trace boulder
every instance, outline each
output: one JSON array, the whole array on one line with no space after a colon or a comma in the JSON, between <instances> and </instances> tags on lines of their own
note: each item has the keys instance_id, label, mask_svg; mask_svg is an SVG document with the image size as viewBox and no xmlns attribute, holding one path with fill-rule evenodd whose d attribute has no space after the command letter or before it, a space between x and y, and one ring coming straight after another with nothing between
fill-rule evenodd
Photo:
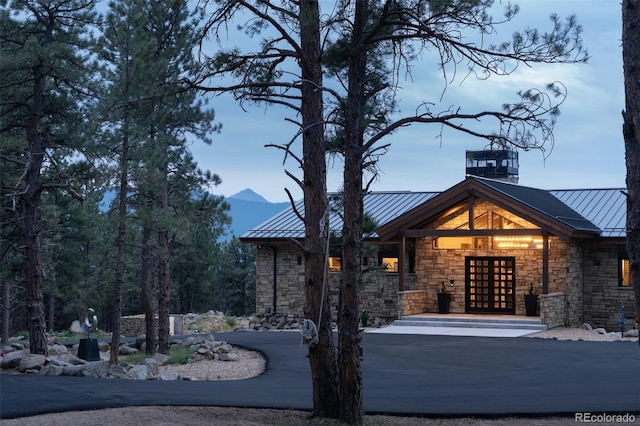
<instances>
[{"instance_id":1,"label":"boulder","mask_svg":"<svg viewBox=\"0 0 640 426\"><path fill-rule=\"evenodd\" d=\"M119 347L119 354L122 355L131 355L136 354L140 352L138 349L131 347L127 345L123 345Z\"/></svg>"},{"instance_id":2,"label":"boulder","mask_svg":"<svg viewBox=\"0 0 640 426\"><path fill-rule=\"evenodd\" d=\"M88 361L82 359L70 353L68 353L61 358L71 365L82 365L87 363Z\"/></svg>"},{"instance_id":3,"label":"boulder","mask_svg":"<svg viewBox=\"0 0 640 426\"><path fill-rule=\"evenodd\" d=\"M110 365L109 367L109 371L108 373L110 377L118 378L122 379L127 378L127 374L128 372L132 367L130 364L126 363L120 363L116 365Z\"/></svg>"},{"instance_id":4,"label":"boulder","mask_svg":"<svg viewBox=\"0 0 640 426\"><path fill-rule=\"evenodd\" d=\"M164 354L158 353L157 353L153 355L153 357L160 366L167 364L169 361L170 357Z\"/></svg>"},{"instance_id":5,"label":"boulder","mask_svg":"<svg viewBox=\"0 0 640 426\"><path fill-rule=\"evenodd\" d=\"M69 328L69 331L72 333L81 333L82 331L79 320L76 320L72 322Z\"/></svg>"},{"instance_id":6,"label":"boulder","mask_svg":"<svg viewBox=\"0 0 640 426\"><path fill-rule=\"evenodd\" d=\"M222 352L224 353L219 353L219 358L217 358L221 361L238 361L239 359L239 355L235 352Z\"/></svg>"},{"instance_id":7,"label":"boulder","mask_svg":"<svg viewBox=\"0 0 640 426\"><path fill-rule=\"evenodd\" d=\"M8 353L1 359L0 364L0 368L5 369L13 369L18 367L22 358L28 354L28 351L24 350L19 350L21 351L16 351Z\"/></svg>"},{"instance_id":8,"label":"boulder","mask_svg":"<svg viewBox=\"0 0 640 426\"><path fill-rule=\"evenodd\" d=\"M48 352L50 356L59 356L68 353L68 350L66 346L59 344L55 344L53 345L48 347Z\"/></svg>"},{"instance_id":9,"label":"boulder","mask_svg":"<svg viewBox=\"0 0 640 426\"><path fill-rule=\"evenodd\" d=\"M163 381L177 381L181 380L181 377L179 373L170 371L169 372L165 372L158 374L155 378L156 380Z\"/></svg>"},{"instance_id":10,"label":"boulder","mask_svg":"<svg viewBox=\"0 0 640 426\"><path fill-rule=\"evenodd\" d=\"M25 372L29 370L38 370L43 367L46 362L46 356L39 354L28 354L21 358L18 368L19 372Z\"/></svg>"},{"instance_id":11,"label":"boulder","mask_svg":"<svg viewBox=\"0 0 640 426\"><path fill-rule=\"evenodd\" d=\"M64 367L61 375L68 376L83 376L82 367L83 366L77 365L73 365Z\"/></svg>"},{"instance_id":12,"label":"boulder","mask_svg":"<svg viewBox=\"0 0 640 426\"><path fill-rule=\"evenodd\" d=\"M85 364L80 367L81 375L85 377L102 378L108 378L110 364L106 361L95 361L93 362L89 362Z\"/></svg>"},{"instance_id":13,"label":"boulder","mask_svg":"<svg viewBox=\"0 0 640 426\"><path fill-rule=\"evenodd\" d=\"M133 367L127 372L126 377L127 379L140 380L146 380L152 378L150 374L149 375L149 370L148 366L144 365L138 365Z\"/></svg>"},{"instance_id":14,"label":"boulder","mask_svg":"<svg viewBox=\"0 0 640 426\"><path fill-rule=\"evenodd\" d=\"M53 376L58 376L62 375L64 371L64 367L59 365L49 364L47 364L40 369L39 372L40 375Z\"/></svg>"},{"instance_id":15,"label":"boulder","mask_svg":"<svg viewBox=\"0 0 640 426\"><path fill-rule=\"evenodd\" d=\"M159 366L157 362L154 358L146 358L141 364L147 366L149 375L154 376L158 375L159 373Z\"/></svg>"}]
</instances>

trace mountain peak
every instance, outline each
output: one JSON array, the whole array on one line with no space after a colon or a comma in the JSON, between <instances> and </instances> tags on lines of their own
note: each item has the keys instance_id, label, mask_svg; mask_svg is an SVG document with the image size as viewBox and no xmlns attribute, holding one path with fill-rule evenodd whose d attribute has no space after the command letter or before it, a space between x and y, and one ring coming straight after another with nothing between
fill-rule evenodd
<instances>
[{"instance_id":1,"label":"mountain peak","mask_svg":"<svg viewBox=\"0 0 640 426\"><path fill-rule=\"evenodd\" d=\"M269 203L269 201L249 188L248 188L228 197L229 198L248 201L260 202Z\"/></svg>"}]
</instances>

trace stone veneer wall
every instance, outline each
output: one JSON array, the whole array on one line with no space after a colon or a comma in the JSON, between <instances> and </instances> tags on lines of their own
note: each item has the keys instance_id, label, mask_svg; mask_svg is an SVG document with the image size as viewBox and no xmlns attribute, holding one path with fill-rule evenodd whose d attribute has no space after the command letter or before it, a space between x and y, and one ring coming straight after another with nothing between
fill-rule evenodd
<instances>
[{"instance_id":1,"label":"stone veneer wall","mask_svg":"<svg viewBox=\"0 0 640 426\"><path fill-rule=\"evenodd\" d=\"M549 329L565 325L565 293L561 292L557 293L542 294L539 298L540 310L540 316L542 323L547 325Z\"/></svg>"},{"instance_id":2,"label":"stone veneer wall","mask_svg":"<svg viewBox=\"0 0 640 426\"><path fill-rule=\"evenodd\" d=\"M412 315L425 312L425 309L427 305L427 292L424 290L409 290L405 291L398 291L398 308L397 317L400 318L405 315Z\"/></svg>"},{"instance_id":3,"label":"stone veneer wall","mask_svg":"<svg viewBox=\"0 0 640 426\"><path fill-rule=\"evenodd\" d=\"M418 241L416 252L416 289L427 290L427 312L438 312L436 293L441 289L442 282L446 283L446 291L452 293L450 308L450 313L465 313L465 258L469 256L516 257L516 314L524 316L524 294L528 293L531 282L537 295L542 293L542 251L526 249L497 250L485 249L433 249L433 237ZM567 291L569 283L570 268L568 259L569 245L565 242L556 237L550 237L549 264L549 292ZM570 284L579 288L579 282ZM454 280L454 286L450 287L450 280Z\"/></svg>"},{"instance_id":4,"label":"stone veneer wall","mask_svg":"<svg viewBox=\"0 0 640 426\"><path fill-rule=\"evenodd\" d=\"M584 322L591 324L594 328L603 327L610 331L614 331L619 329L617 313L618 315L620 304L624 302L628 328L633 327L633 320L637 315L634 308L634 287L618 287L619 276L618 265L619 257L627 251L623 241L619 245L583 245L584 258L583 265L585 281L584 294Z\"/></svg>"},{"instance_id":5,"label":"stone veneer wall","mask_svg":"<svg viewBox=\"0 0 640 426\"><path fill-rule=\"evenodd\" d=\"M415 249L415 274L407 274L406 296L398 294L399 274L374 271L364 274L360 291L362 309L366 309L371 317L377 316L389 318L396 318L399 311L409 309L412 313L437 312L437 294L443 281L447 283L447 291L452 293L450 312L455 313L465 313L465 256L514 256L516 260L516 314L524 315L524 295L528 292L530 283L534 284L535 294L542 294L542 250L433 249L433 238L417 239ZM549 293L564 293L564 305L561 309L554 300L558 313L555 317L549 312L542 314L548 318L555 318L552 323L560 322L558 315L562 314L564 325L575 326L587 321L595 327L604 327L611 331L617 329L617 314L621 301L625 304L629 327L636 314L633 303L634 293L633 288L618 287L618 260L620 253L627 252L623 241L617 245L602 243L597 240L573 240L568 243L556 237L549 237ZM287 314L301 314L304 307L304 259L301 252L292 244L279 243L273 246L263 245L257 249L257 264L256 313L273 312L273 264L274 246L277 252L277 298L275 312ZM341 276L340 272L332 272L329 281L332 307L337 307ZM510 219L516 219L503 211L495 209L502 215ZM377 253L368 253L372 258L377 259ZM453 279L455 286L449 287L449 281ZM422 290L414 294L410 290Z\"/></svg>"},{"instance_id":6,"label":"stone veneer wall","mask_svg":"<svg viewBox=\"0 0 640 426\"><path fill-rule=\"evenodd\" d=\"M304 275L305 267L303 253L292 244L280 244L270 245L259 245L257 250L256 275L256 313L260 314L268 312L273 313L297 314L302 312L304 307ZM276 304L274 308L274 254L276 258L275 271L277 275L276 282Z\"/></svg>"},{"instance_id":7,"label":"stone veneer wall","mask_svg":"<svg viewBox=\"0 0 640 426\"><path fill-rule=\"evenodd\" d=\"M564 289L558 289L558 291L564 292L564 325L569 326L578 326L582 324L584 316L584 279L585 275L583 269L583 251L582 247L584 243L581 243L577 240L572 240L566 253L568 263L567 284Z\"/></svg>"},{"instance_id":8,"label":"stone veneer wall","mask_svg":"<svg viewBox=\"0 0 640 426\"><path fill-rule=\"evenodd\" d=\"M260 245L257 251L256 290L256 313L260 314L268 312L274 313L273 306L273 275L274 269L273 256L276 255L277 285L276 303L275 312L283 314L299 314L303 312L305 302L304 281L304 258L302 252L292 244L280 243L276 245ZM371 317L397 318L397 294L399 282L399 274L373 270L363 274L360 290L360 309L366 309ZM333 316L335 320L342 277L341 272L331 272L328 283ZM414 285L414 274L406 274L406 286L411 289ZM370 258L377 259L377 252L366 253Z\"/></svg>"},{"instance_id":9,"label":"stone veneer wall","mask_svg":"<svg viewBox=\"0 0 640 426\"><path fill-rule=\"evenodd\" d=\"M444 281L448 292L452 293L450 313L465 313L465 258L469 256L516 257L516 314L524 315L524 294L528 293L530 285L533 284L535 294L542 294L542 249L492 249L488 248L476 249L434 249L434 238L430 237L416 241L416 288L427 290L427 312L437 312L437 293ZM551 236L549 240L549 292L566 291L570 281L569 244L559 238ZM477 216L487 212L493 212L526 228L535 228L535 226L519 217L486 201L476 200L474 207ZM458 229L466 225L468 218L466 212L459 212L431 224L432 229ZM580 288L580 282L570 283ZM450 286L450 280L454 280L454 286Z\"/></svg>"}]
</instances>

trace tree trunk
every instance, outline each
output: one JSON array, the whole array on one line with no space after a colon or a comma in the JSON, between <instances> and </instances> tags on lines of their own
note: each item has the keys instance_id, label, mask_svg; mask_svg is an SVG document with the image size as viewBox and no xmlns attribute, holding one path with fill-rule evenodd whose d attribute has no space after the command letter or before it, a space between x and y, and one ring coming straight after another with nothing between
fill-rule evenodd
<instances>
[{"instance_id":1,"label":"tree trunk","mask_svg":"<svg viewBox=\"0 0 640 426\"><path fill-rule=\"evenodd\" d=\"M151 250L151 238L152 230L146 223L143 230L142 251L141 255L142 267L141 273L142 285L142 295L143 309L145 316L145 331L146 353L152 355L156 353L156 338L155 315L154 302L155 298L154 279L151 266L152 261Z\"/></svg>"},{"instance_id":2,"label":"tree trunk","mask_svg":"<svg viewBox=\"0 0 640 426\"><path fill-rule=\"evenodd\" d=\"M303 82L302 87L303 167L304 174L305 232L305 289L306 301L304 311L306 318L316 323L318 330L318 344L309 346L309 357L312 375L314 416L333 418L339 418L340 403L334 340L331 325L331 313L327 282L328 274L325 260L328 241L328 220L323 115L322 78L319 19L319 6L317 0L301 0L300 5L300 35L303 58L301 62Z\"/></svg>"},{"instance_id":3,"label":"tree trunk","mask_svg":"<svg viewBox=\"0 0 640 426\"><path fill-rule=\"evenodd\" d=\"M48 355L43 292L43 274L41 236L41 169L44 157L44 150L38 128L43 102L43 97L45 77L38 66L34 71L34 79L33 100L31 114L27 130L27 140L29 149L25 180L25 189L21 197L23 217L24 258L25 278L27 302L27 311L29 323L29 340L31 353Z\"/></svg>"},{"instance_id":4,"label":"tree trunk","mask_svg":"<svg viewBox=\"0 0 640 426\"><path fill-rule=\"evenodd\" d=\"M125 116L123 130L122 151L120 155L120 183L119 196L118 223L117 249L116 260L116 272L113 302L113 324L110 357L110 364L118 364L122 309L122 290L124 282L125 266L126 232L126 224L128 204L128 165L129 135L128 118L129 110L127 105L125 112Z\"/></svg>"},{"instance_id":5,"label":"tree trunk","mask_svg":"<svg viewBox=\"0 0 640 426\"><path fill-rule=\"evenodd\" d=\"M168 354L170 350L170 263L169 254L170 256L168 233L166 228L158 231L159 259L158 297L158 310L159 314L158 323L158 351L163 354Z\"/></svg>"},{"instance_id":6,"label":"tree trunk","mask_svg":"<svg viewBox=\"0 0 640 426\"><path fill-rule=\"evenodd\" d=\"M56 287L55 270L51 274L49 281L48 307L48 312L47 329L50 333L54 331L54 327L55 315L54 316L55 308L55 293Z\"/></svg>"},{"instance_id":7,"label":"tree trunk","mask_svg":"<svg viewBox=\"0 0 640 426\"><path fill-rule=\"evenodd\" d=\"M341 391L341 413L340 420L348 424L362 424L364 414L361 367L360 363L359 306L359 292L361 269L360 263L362 244L363 220L363 179L362 175L363 137L363 114L365 99L363 84L366 80L366 50L361 43L368 17L368 8L365 2L356 0L355 7L354 24L349 61L348 93L345 114L344 183L344 219L342 235L343 241L342 267L343 283L341 291L339 334L339 356L338 360Z\"/></svg>"},{"instance_id":8,"label":"tree trunk","mask_svg":"<svg viewBox=\"0 0 640 426\"><path fill-rule=\"evenodd\" d=\"M628 194L627 201L627 246L630 264L631 280L634 287L636 316L640 318L640 0L623 0L622 7L622 13L623 29L622 34L623 56L623 65L625 88L625 111L623 111L623 132L625 147L627 175L626 180Z\"/></svg>"},{"instance_id":9,"label":"tree trunk","mask_svg":"<svg viewBox=\"0 0 640 426\"><path fill-rule=\"evenodd\" d=\"M12 278L7 278L3 279L0 277L2 280L3 297L2 300L2 329L1 334L0 343L7 344L9 340L10 329L9 324L10 319L11 299L11 284Z\"/></svg>"}]
</instances>

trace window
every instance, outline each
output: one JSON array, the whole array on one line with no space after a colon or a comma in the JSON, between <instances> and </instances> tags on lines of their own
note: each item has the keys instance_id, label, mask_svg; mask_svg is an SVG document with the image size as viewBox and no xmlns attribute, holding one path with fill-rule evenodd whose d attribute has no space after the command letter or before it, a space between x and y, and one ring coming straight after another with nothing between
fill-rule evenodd
<instances>
[{"instance_id":1,"label":"window","mask_svg":"<svg viewBox=\"0 0 640 426\"><path fill-rule=\"evenodd\" d=\"M631 287L631 281L629 261L628 257L624 256L620 256L618 260L618 287Z\"/></svg>"},{"instance_id":2,"label":"window","mask_svg":"<svg viewBox=\"0 0 640 426\"><path fill-rule=\"evenodd\" d=\"M398 271L398 258L396 257L390 258L392 257L382 257L381 264L385 272L393 272L397 273Z\"/></svg>"},{"instance_id":3,"label":"window","mask_svg":"<svg viewBox=\"0 0 640 426\"><path fill-rule=\"evenodd\" d=\"M329 257L329 270L332 272L337 272L341 271L341 257Z\"/></svg>"}]
</instances>

